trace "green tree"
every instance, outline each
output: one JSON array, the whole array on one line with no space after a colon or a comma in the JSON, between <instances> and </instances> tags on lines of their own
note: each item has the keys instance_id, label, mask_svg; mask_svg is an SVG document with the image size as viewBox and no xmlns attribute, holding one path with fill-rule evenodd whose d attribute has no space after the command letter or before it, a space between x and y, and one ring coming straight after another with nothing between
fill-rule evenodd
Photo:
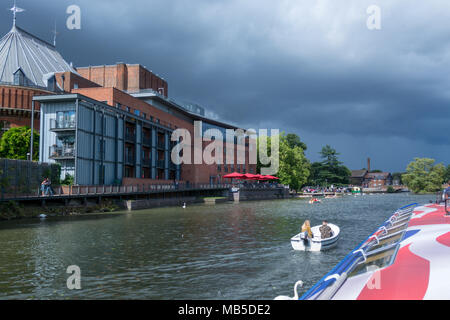
<instances>
[{"instance_id":1,"label":"green tree","mask_svg":"<svg viewBox=\"0 0 450 320\"><path fill-rule=\"evenodd\" d=\"M28 154L30 149L31 129L27 126L22 127L18 127L12 128L5 132L2 136L0 140L0 157L12 159L27 160L27 152ZM39 156L39 134L34 130L33 147L33 160L38 160Z\"/></svg>"},{"instance_id":2,"label":"green tree","mask_svg":"<svg viewBox=\"0 0 450 320\"><path fill-rule=\"evenodd\" d=\"M400 186L401 185L403 184L402 177L402 175L405 173L396 172L394 173L392 173L392 179L393 181L398 180Z\"/></svg>"},{"instance_id":3,"label":"green tree","mask_svg":"<svg viewBox=\"0 0 450 320\"><path fill-rule=\"evenodd\" d=\"M327 144L319 153L321 155L322 161L313 163L311 167L311 171L310 184L315 185L325 185L336 184L340 185L349 183L349 179L351 175L351 171L345 166L343 164L338 158L339 153L334 149Z\"/></svg>"},{"instance_id":4,"label":"green tree","mask_svg":"<svg viewBox=\"0 0 450 320\"><path fill-rule=\"evenodd\" d=\"M406 170L406 173L402 175L402 180L412 192L416 193L420 193L435 192L440 190L444 181L445 172L446 170L443 164L435 164L435 159L425 158L415 158L413 162L409 163Z\"/></svg>"},{"instance_id":5,"label":"green tree","mask_svg":"<svg viewBox=\"0 0 450 320\"><path fill-rule=\"evenodd\" d=\"M447 165L444 176L444 183L447 182L449 182L450 180L450 164L448 165Z\"/></svg>"},{"instance_id":6,"label":"green tree","mask_svg":"<svg viewBox=\"0 0 450 320\"><path fill-rule=\"evenodd\" d=\"M295 134L291 133L290 133L285 136L287 144L288 144L290 148L293 148L297 146L301 148L302 148L303 152L307 150L307 145L301 141L299 136Z\"/></svg>"},{"instance_id":7,"label":"green tree","mask_svg":"<svg viewBox=\"0 0 450 320\"><path fill-rule=\"evenodd\" d=\"M307 182L310 172L310 164L304 153L302 146L305 144L301 142L299 137L294 134L289 134L289 137L282 132L279 136L279 170L277 175L280 179L281 183L288 185L293 189L298 190ZM271 137L260 137L259 140L263 139L267 139L268 150L271 151ZM262 167L258 157L258 163L257 167L259 172ZM258 142L258 148L261 143Z\"/></svg>"}]
</instances>

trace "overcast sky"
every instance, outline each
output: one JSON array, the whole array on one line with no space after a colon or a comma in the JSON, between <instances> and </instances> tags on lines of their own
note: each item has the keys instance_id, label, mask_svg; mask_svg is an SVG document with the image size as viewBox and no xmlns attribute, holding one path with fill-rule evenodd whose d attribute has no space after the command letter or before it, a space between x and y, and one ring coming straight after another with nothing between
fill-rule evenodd
<instances>
[{"instance_id":1,"label":"overcast sky","mask_svg":"<svg viewBox=\"0 0 450 320\"><path fill-rule=\"evenodd\" d=\"M366 167L366 157L372 158L372 169L402 172L414 157L430 157L446 164L450 163L450 4L447 0L291 0L270 1L266 0L63 0L18 0L17 6L27 10L17 15L17 24L28 31L51 42L55 19L58 31L57 47L65 59L77 66L112 64L120 62L141 64L169 81L169 96L198 103L215 113L222 121L234 123L245 128L274 128L298 134L308 146L307 156L313 161L319 160L318 152L327 143L341 153L341 159L351 170ZM67 30L66 25L66 8L73 3L81 8L81 30ZM3 35L11 28L12 14L6 9L12 7L13 0L1 0L0 30ZM367 8L374 3L381 8L381 30L369 30L366 24L368 17Z\"/></svg>"}]
</instances>

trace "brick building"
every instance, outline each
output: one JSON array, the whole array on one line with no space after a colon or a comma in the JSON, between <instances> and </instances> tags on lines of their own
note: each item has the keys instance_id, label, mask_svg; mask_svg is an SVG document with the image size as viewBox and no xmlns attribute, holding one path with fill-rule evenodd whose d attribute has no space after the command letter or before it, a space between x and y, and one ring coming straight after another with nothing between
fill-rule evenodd
<instances>
[{"instance_id":1,"label":"brick building","mask_svg":"<svg viewBox=\"0 0 450 320\"><path fill-rule=\"evenodd\" d=\"M371 161L368 157L367 164L367 169L356 170L352 170L350 179L350 183L354 185L361 186L367 188L381 188L385 186L393 185L393 180L392 175L388 172L377 172L371 171Z\"/></svg>"},{"instance_id":2,"label":"brick building","mask_svg":"<svg viewBox=\"0 0 450 320\"><path fill-rule=\"evenodd\" d=\"M34 106L34 128L40 131L40 161L61 163L63 179L66 174L74 175L77 184L108 184L120 182L126 184L180 180L193 183L215 183L223 181L222 176L233 171L256 173L256 165L248 165L250 145L248 137L244 144L246 164L237 163L238 142L227 146L235 151L233 164L185 164L176 167L170 160L170 152L174 143L170 139L172 132L178 128L186 128L194 138L194 122L202 122L202 133L211 127L223 132L227 129L239 129L234 126L206 118L202 106L183 104L170 99L168 84L166 80L139 64L118 63L114 65L88 66L75 68L65 61L53 45L18 27L14 21L13 27L0 41L0 122L5 130L17 126L31 125L31 113ZM210 143L205 141L200 147L204 148Z\"/></svg>"}]
</instances>

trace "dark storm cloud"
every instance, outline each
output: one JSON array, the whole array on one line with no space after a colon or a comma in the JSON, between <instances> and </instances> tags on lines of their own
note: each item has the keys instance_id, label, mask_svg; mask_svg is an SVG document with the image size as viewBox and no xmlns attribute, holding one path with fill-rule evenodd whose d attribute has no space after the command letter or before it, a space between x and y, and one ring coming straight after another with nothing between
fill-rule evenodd
<instances>
[{"instance_id":1,"label":"dark storm cloud","mask_svg":"<svg viewBox=\"0 0 450 320\"><path fill-rule=\"evenodd\" d=\"M321 147L326 144L336 147L349 168L365 167L365 158L369 156L380 169L402 171L413 156L429 156L447 164L450 153L448 129L450 122L450 21L450 4L446 1L379 1L348 0L344 2L307 0L300 1L234 0L109 1L105 0L43 1L19 0L18 5L28 10L18 16L18 24L31 32L50 40L55 18L58 26L58 48L66 59L77 66L112 64L117 62L140 63L169 80L169 95L205 105L221 119L247 127L279 128L286 131L298 133L309 146L308 155L315 161ZM82 12L82 30L70 31L65 28L66 9L69 4L78 4ZM366 28L367 8L372 3L381 7L382 30L370 31ZM11 23L10 12L0 10L0 28L6 33Z\"/></svg>"}]
</instances>

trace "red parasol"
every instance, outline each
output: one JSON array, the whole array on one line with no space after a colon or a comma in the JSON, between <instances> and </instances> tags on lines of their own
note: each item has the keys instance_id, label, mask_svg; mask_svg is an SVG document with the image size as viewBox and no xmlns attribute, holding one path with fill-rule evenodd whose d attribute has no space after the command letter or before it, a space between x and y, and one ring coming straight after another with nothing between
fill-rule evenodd
<instances>
[{"instance_id":1,"label":"red parasol","mask_svg":"<svg viewBox=\"0 0 450 320\"><path fill-rule=\"evenodd\" d=\"M245 175L235 172L234 172L230 174L228 174L223 176L223 178L236 179L241 179L245 178Z\"/></svg>"},{"instance_id":2,"label":"red parasol","mask_svg":"<svg viewBox=\"0 0 450 320\"><path fill-rule=\"evenodd\" d=\"M266 176L262 176L267 180L280 180L278 179L280 178L269 175L264 175Z\"/></svg>"}]
</instances>

